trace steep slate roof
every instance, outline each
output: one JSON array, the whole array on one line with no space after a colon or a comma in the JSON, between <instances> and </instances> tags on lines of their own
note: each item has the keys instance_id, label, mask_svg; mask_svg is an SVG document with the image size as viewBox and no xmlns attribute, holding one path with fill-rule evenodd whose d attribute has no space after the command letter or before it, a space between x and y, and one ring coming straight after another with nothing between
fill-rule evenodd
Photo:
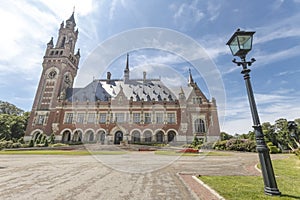
<instances>
[{"instance_id":1,"label":"steep slate roof","mask_svg":"<svg viewBox=\"0 0 300 200\"><path fill-rule=\"evenodd\" d=\"M162 101L165 99L168 101L175 101L177 98L170 89L169 89L158 79L145 79L147 80L140 79L136 79L124 81L119 79L117 80L111 80L107 81L108 80L104 79L100 80L95 80L83 88L75 88L67 90L67 99L70 101L80 101L78 102L87 101L87 100L92 102L98 100L103 101L108 101L109 98L115 98L122 89L128 100L132 97L134 101L140 101L144 98L144 101L151 101L153 100L158 101Z\"/></svg>"}]
</instances>

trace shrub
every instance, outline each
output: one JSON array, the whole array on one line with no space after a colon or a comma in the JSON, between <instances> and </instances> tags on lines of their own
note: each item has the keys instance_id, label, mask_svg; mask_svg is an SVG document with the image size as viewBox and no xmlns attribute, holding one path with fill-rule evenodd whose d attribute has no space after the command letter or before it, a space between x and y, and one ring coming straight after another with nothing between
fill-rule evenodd
<instances>
[{"instance_id":1,"label":"shrub","mask_svg":"<svg viewBox=\"0 0 300 200\"><path fill-rule=\"evenodd\" d=\"M201 149L213 149L213 148L215 144L215 142L206 142L208 143L204 143L201 147Z\"/></svg>"},{"instance_id":2,"label":"shrub","mask_svg":"<svg viewBox=\"0 0 300 200\"><path fill-rule=\"evenodd\" d=\"M29 143L25 144L21 144L21 147L24 148L28 148L29 147Z\"/></svg>"},{"instance_id":3,"label":"shrub","mask_svg":"<svg viewBox=\"0 0 300 200\"><path fill-rule=\"evenodd\" d=\"M32 138L29 142L28 148L29 147L33 147L34 146L34 142Z\"/></svg>"},{"instance_id":4,"label":"shrub","mask_svg":"<svg viewBox=\"0 0 300 200\"><path fill-rule=\"evenodd\" d=\"M223 140L225 141L217 141L213 146L214 149L219 150L226 150L226 146L227 140Z\"/></svg>"},{"instance_id":5,"label":"shrub","mask_svg":"<svg viewBox=\"0 0 300 200\"><path fill-rule=\"evenodd\" d=\"M21 144L19 143L13 143L11 147L12 148L20 148L21 146Z\"/></svg>"},{"instance_id":6,"label":"shrub","mask_svg":"<svg viewBox=\"0 0 300 200\"><path fill-rule=\"evenodd\" d=\"M24 138L22 136L19 140L18 138L18 143L23 144L25 144Z\"/></svg>"},{"instance_id":7,"label":"shrub","mask_svg":"<svg viewBox=\"0 0 300 200\"><path fill-rule=\"evenodd\" d=\"M272 154L280 153L282 151L278 148L276 147L278 146L273 145L273 143L272 142L268 142L267 145L269 149L269 152Z\"/></svg>"},{"instance_id":8,"label":"shrub","mask_svg":"<svg viewBox=\"0 0 300 200\"><path fill-rule=\"evenodd\" d=\"M221 141L217 141L213 146L214 149L219 150L223 150L240 151L255 152L256 150L256 146L255 141L247 139L231 139L229 140Z\"/></svg>"},{"instance_id":9,"label":"shrub","mask_svg":"<svg viewBox=\"0 0 300 200\"><path fill-rule=\"evenodd\" d=\"M56 134L52 133L49 138L49 142L50 144L54 144L55 142L55 135Z\"/></svg>"},{"instance_id":10,"label":"shrub","mask_svg":"<svg viewBox=\"0 0 300 200\"><path fill-rule=\"evenodd\" d=\"M270 146L268 146L269 150L271 154L280 153L280 149L278 148L274 145Z\"/></svg>"},{"instance_id":11,"label":"shrub","mask_svg":"<svg viewBox=\"0 0 300 200\"><path fill-rule=\"evenodd\" d=\"M44 146L47 147L49 146L48 141L46 138L45 141Z\"/></svg>"}]
</instances>

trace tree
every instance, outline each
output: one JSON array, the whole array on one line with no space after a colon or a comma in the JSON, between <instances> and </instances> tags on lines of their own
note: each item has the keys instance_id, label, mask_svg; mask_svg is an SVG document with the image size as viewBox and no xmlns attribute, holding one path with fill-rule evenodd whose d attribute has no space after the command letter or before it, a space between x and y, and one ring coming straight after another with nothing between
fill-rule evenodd
<instances>
[{"instance_id":1,"label":"tree","mask_svg":"<svg viewBox=\"0 0 300 200\"><path fill-rule=\"evenodd\" d=\"M228 140L232 138L233 138L233 136L225 132L221 132L220 135L220 137L221 141Z\"/></svg>"},{"instance_id":2,"label":"tree","mask_svg":"<svg viewBox=\"0 0 300 200\"><path fill-rule=\"evenodd\" d=\"M5 102L0 100L0 114L16 115L21 115L25 112L23 110L8 102Z\"/></svg>"},{"instance_id":3,"label":"tree","mask_svg":"<svg viewBox=\"0 0 300 200\"><path fill-rule=\"evenodd\" d=\"M289 149L289 144L293 143L292 139L289 134L288 125L288 121L285 119L281 118L275 121L275 130L277 139L277 143L283 148L281 149Z\"/></svg>"},{"instance_id":4,"label":"tree","mask_svg":"<svg viewBox=\"0 0 300 200\"><path fill-rule=\"evenodd\" d=\"M264 122L262 125L263 134L264 134L266 141L267 142L271 142L275 145L278 146L277 135L275 131L275 127L273 124L272 126L270 122Z\"/></svg>"},{"instance_id":5,"label":"tree","mask_svg":"<svg viewBox=\"0 0 300 200\"><path fill-rule=\"evenodd\" d=\"M24 136L26 126L27 126L28 121L30 113L29 112L25 112L14 105L7 102L0 101L0 139L8 140L12 140L13 139L16 141L20 138Z\"/></svg>"}]
</instances>

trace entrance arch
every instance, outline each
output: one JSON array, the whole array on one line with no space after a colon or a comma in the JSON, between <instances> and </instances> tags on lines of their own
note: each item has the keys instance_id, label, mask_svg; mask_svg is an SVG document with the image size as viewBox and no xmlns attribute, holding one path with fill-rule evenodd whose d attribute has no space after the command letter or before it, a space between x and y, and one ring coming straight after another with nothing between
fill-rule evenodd
<instances>
[{"instance_id":1,"label":"entrance arch","mask_svg":"<svg viewBox=\"0 0 300 200\"><path fill-rule=\"evenodd\" d=\"M85 142L93 142L94 140L94 132L92 130L88 130L85 134L84 139Z\"/></svg>"},{"instance_id":2,"label":"entrance arch","mask_svg":"<svg viewBox=\"0 0 300 200\"><path fill-rule=\"evenodd\" d=\"M33 138L32 136L34 142L35 140L36 142L37 138L43 133L40 131L35 131L33 134Z\"/></svg>"},{"instance_id":3,"label":"entrance arch","mask_svg":"<svg viewBox=\"0 0 300 200\"><path fill-rule=\"evenodd\" d=\"M169 131L167 134L167 139L168 143L173 142L175 142L176 138L176 134L175 131Z\"/></svg>"},{"instance_id":4,"label":"entrance arch","mask_svg":"<svg viewBox=\"0 0 300 200\"><path fill-rule=\"evenodd\" d=\"M73 135L73 137L72 141L77 142L81 142L82 140L82 131L78 130L76 130Z\"/></svg>"},{"instance_id":5,"label":"entrance arch","mask_svg":"<svg viewBox=\"0 0 300 200\"><path fill-rule=\"evenodd\" d=\"M121 141L123 141L123 132L122 131L118 131L115 133L114 144L120 144Z\"/></svg>"},{"instance_id":6,"label":"entrance arch","mask_svg":"<svg viewBox=\"0 0 300 200\"><path fill-rule=\"evenodd\" d=\"M71 138L71 132L68 130L67 130L63 132L62 137L62 141L63 143L67 143L70 142Z\"/></svg>"}]
</instances>

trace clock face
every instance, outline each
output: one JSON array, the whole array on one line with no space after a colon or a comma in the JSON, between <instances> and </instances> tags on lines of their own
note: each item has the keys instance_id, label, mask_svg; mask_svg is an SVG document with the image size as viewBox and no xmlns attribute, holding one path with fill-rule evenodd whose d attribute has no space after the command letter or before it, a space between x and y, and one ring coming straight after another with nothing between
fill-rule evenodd
<instances>
[{"instance_id":1,"label":"clock face","mask_svg":"<svg viewBox=\"0 0 300 200\"><path fill-rule=\"evenodd\" d=\"M55 78L56 74L57 74L55 70L54 70L50 72L48 76L51 80L52 79Z\"/></svg>"}]
</instances>

